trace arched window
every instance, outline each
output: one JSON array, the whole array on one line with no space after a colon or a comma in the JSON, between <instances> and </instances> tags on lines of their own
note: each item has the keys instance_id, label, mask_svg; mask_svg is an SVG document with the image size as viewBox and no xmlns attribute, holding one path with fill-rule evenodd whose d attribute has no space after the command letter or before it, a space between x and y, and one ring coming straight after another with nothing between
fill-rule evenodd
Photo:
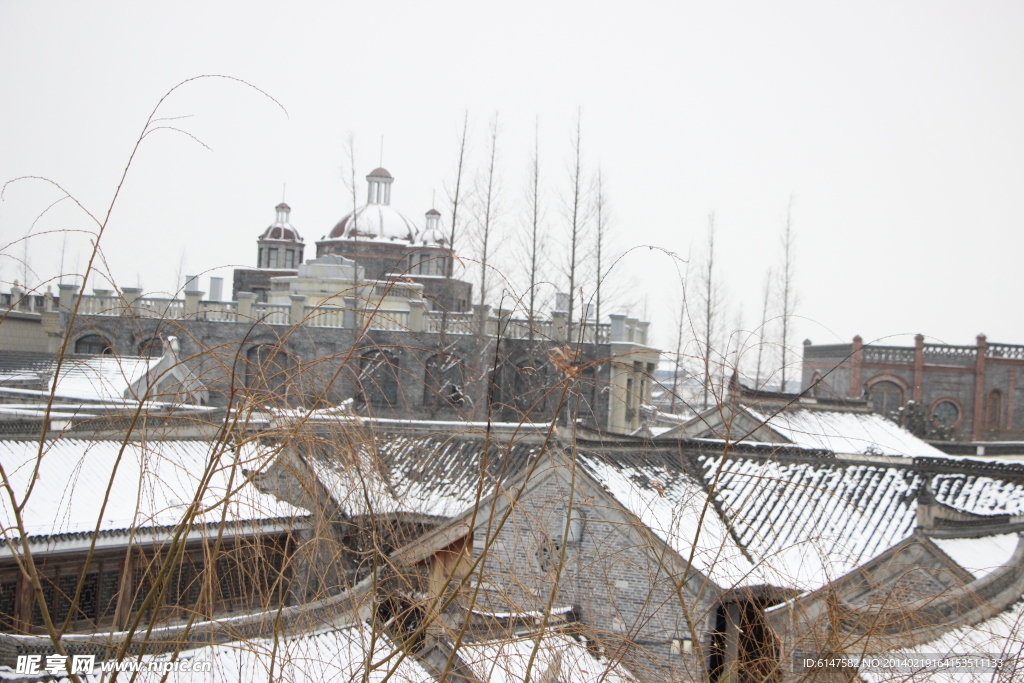
<instances>
[{"instance_id":1,"label":"arched window","mask_svg":"<svg viewBox=\"0 0 1024 683\"><path fill-rule=\"evenodd\" d=\"M398 407L398 376L399 360L397 356L387 351L381 350L373 350L363 355L360 362L360 374L358 379L360 396L363 402L370 405L389 407Z\"/></svg>"},{"instance_id":2,"label":"arched window","mask_svg":"<svg viewBox=\"0 0 1024 683\"><path fill-rule=\"evenodd\" d=\"M520 418L525 418L536 420L546 419L549 365L546 360L534 359L524 359L515 365L512 386L512 402Z\"/></svg>"},{"instance_id":3,"label":"arched window","mask_svg":"<svg viewBox=\"0 0 1024 683\"><path fill-rule=\"evenodd\" d=\"M158 337L153 337L141 341L138 346L138 355L141 357L159 357L163 355L163 341Z\"/></svg>"},{"instance_id":4,"label":"arched window","mask_svg":"<svg viewBox=\"0 0 1024 683\"><path fill-rule=\"evenodd\" d=\"M997 429L1001 426L1002 404L1002 393L997 389L993 389L988 394L986 398L985 409L985 424L987 428Z\"/></svg>"},{"instance_id":5,"label":"arched window","mask_svg":"<svg viewBox=\"0 0 1024 683\"><path fill-rule=\"evenodd\" d=\"M251 347L246 354L246 364L245 383L250 390L264 392L269 395L282 396L286 394L290 379L293 373L294 363L285 350L275 345L264 344Z\"/></svg>"},{"instance_id":6,"label":"arched window","mask_svg":"<svg viewBox=\"0 0 1024 683\"><path fill-rule=\"evenodd\" d=\"M113 349L110 343L104 338L98 335L90 334L79 338L75 343L75 353L87 355L113 355Z\"/></svg>"},{"instance_id":7,"label":"arched window","mask_svg":"<svg viewBox=\"0 0 1024 683\"><path fill-rule=\"evenodd\" d=\"M435 354L428 358L425 364L423 405L427 408L436 408L446 405L458 408L462 406L467 402L463 365L457 358L442 354Z\"/></svg>"},{"instance_id":8,"label":"arched window","mask_svg":"<svg viewBox=\"0 0 1024 683\"><path fill-rule=\"evenodd\" d=\"M881 415L888 417L892 415L895 411L902 407L904 401L902 388L893 381L883 380L870 385L869 390L870 403L873 411Z\"/></svg>"}]
</instances>

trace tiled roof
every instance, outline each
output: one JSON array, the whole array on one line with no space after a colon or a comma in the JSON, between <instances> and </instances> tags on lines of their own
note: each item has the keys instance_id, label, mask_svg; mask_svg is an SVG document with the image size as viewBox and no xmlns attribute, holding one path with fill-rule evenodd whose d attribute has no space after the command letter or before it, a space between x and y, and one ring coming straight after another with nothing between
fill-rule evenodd
<instances>
[{"instance_id":1,"label":"tiled roof","mask_svg":"<svg viewBox=\"0 0 1024 683\"><path fill-rule=\"evenodd\" d=\"M451 518L472 506L478 497L484 498L494 492L496 483L507 479L522 469L536 451L536 447L524 444L510 446L494 443L487 455L483 455L483 439L463 437L424 436L415 438L393 437L355 445L347 449L329 441L319 444L309 460L320 480L336 502L349 514L358 515L371 512L382 514L401 512Z\"/></svg>"},{"instance_id":2,"label":"tiled roof","mask_svg":"<svg viewBox=\"0 0 1024 683\"><path fill-rule=\"evenodd\" d=\"M232 449L220 449L206 441L123 442L116 440L57 439L44 443L41 458L37 440L0 440L0 459L20 505L24 500L23 519L29 537L44 537L55 543L79 534L87 535L98 530L103 536L119 530L170 527L178 524L198 492L200 505L194 526L219 523L223 514L229 524L306 516L307 512L281 502L246 482L243 470L261 469L270 456L250 451L238 457ZM7 542L18 536L10 497L5 493L0 498L0 527ZM209 483L199 492L201 480L209 471Z\"/></svg>"}]
</instances>

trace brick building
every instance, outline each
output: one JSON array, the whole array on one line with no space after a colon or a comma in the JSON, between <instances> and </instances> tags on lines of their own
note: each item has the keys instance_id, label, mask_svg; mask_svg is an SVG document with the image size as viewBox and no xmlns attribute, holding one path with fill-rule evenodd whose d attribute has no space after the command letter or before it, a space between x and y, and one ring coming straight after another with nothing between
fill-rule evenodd
<instances>
[{"instance_id":1,"label":"brick building","mask_svg":"<svg viewBox=\"0 0 1024 683\"><path fill-rule=\"evenodd\" d=\"M925 408L932 424L949 429L957 440L1023 440L1024 433L1024 387L1018 387L1018 378L1024 370L1024 346L990 343L984 335L978 335L975 346L959 346L925 343L923 335L916 335L914 347L864 344L860 336L855 337L852 344L817 345L804 341L802 389L816 396L847 398L867 398L875 411L888 417L912 400Z\"/></svg>"}]
</instances>

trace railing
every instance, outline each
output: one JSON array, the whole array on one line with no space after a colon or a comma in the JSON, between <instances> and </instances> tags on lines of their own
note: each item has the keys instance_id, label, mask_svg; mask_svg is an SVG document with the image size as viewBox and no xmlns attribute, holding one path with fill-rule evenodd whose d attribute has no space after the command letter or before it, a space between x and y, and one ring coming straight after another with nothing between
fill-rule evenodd
<instances>
[{"instance_id":1,"label":"railing","mask_svg":"<svg viewBox=\"0 0 1024 683\"><path fill-rule=\"evenodd\" d=\"M915 359L915 349L911 347L894 347L867 345L863 347L862 354L863 363L870 363L913 364Z\"/></svg>"},{"instance_id":2,"label":"railing","mask_svg":"<svg viewBox=\"0 0 1024 683\"><path fill-rule=\"evenodd\" d=\"M962 366L974 364L977 354L977 346L972 346L925 345L923 352L925 363L931 365L957 365Z\"/></svg>"},{"instance_id":3,"label":"railing","mask_svg":"<svg viewBox=\"0 0 1024 683\"><path fill-rule=\"evenodd\" d=\"M17 293L8 293L0 294L0 307L7 309L25 312L40 312L53 310L57 309L56 302L52 297L45 294L27 294L19 292Z\"/></svg>"},{"instance_id":4,"label":"railing","mask_svg":"<svg viewBox=\"0 0 1024 683\"><path fill-rule=\"evenodd\" d=\"M1020 360L1024 360L1024 346L1019 345L997 344L989 344L986 351L986 358L1000 358Z\"/></svg>"},{"instance_id":5,"label":"railing","mask_svg":"<svg viewBox=\"0 0 1024 683\"><path fill-rule=\"evenodd\" d=\"M148 317L175 318L185 317L185 302L181 300L176 299L149 297L136 299L132 307L133 311L137 315ZM82 297L87 299L90 297ZM112 315L117 313L109 313Z\"/></svg>"},{"instance_id":6,"label":"railing","mask_svg":"<svg viewBox=\"0 0 1024 683\"><path fill-rule=\"evenodd\" d=\"M213 322L239 322L243 320L240 309L249 311L243 319L273 325L293 325L294 304L274 304L253 301L242 306L237 302L196 301L155 297L141 297L133 300L104 291L80 297L79 314L87 316L109 316L132 315L173 319L189 319ZM369 316L369 329L439 333L442 327L442 312L426 311L414 317L410 310L389 310L355 309L338 306L316 306L304 305L301 312L302 324L313 327L336 328L353 328ZM567 330L564 314L555 313L550 320L530 320L489 315L483 325L483 335L513 339L528 339L605 344L612 340L614 325L607 323L584 322L574 321L571 332ZM447 313L445 326L447 335L477 335L481 333L480 312ZM9 305L12 297L18 300L17 310L58 310L58 302L44 295L15 297L11 294L0 294L0 306ZM646 324L630 318L621 322L615 341L646 344Z\"/></svg>"},{"instance_id":7,"label":"railing","mask_svg":"<svg viewBox=\"0 0 1024 683\"><path fill-rule=\"evenodd\" d=\"M325 327L336 328L353 327L355 318L354 311L338 307L318 306L306 306L304 310L304 324L313 327Z\"/></svg>"},{"instance_id":8,"label":"railing","mask_svg":"<svg viewBox=\"0 0 1024 683\"><path fill-rule=\"evenodd\" d=\"M199 304L199 309L197 317L202 320L214 322L237 322L237 302L224 302L202 301Z\"/></svg>"},{"instance_id":9,"label":"railing","mask_svg":"<svg viewBox=\"0 0 1024 683\"><path fill-rule=\"evenodd\" d=\"M479 331L479 325L478 318L472 313L449 313L446 317L446 333L451 334L477 334ZM442 328L442 314L439 312L428 312L424 318L424 331L427 332L439 333Z\"/></svg>"},{"instance_id":10,"label":"railing","mask_svg":"<svg viewBox=\"0 0 1024 683\"><path fill-rule=\"evenodd\" d=\"M397 331L409 331L409 311L383 310L377 310L370 312L363 313L372 315L369 326L372 329L377 329Z\"/></svg>"},{"instance_id":11,"label":"railing","mask_svg":"<svg viewBox=\"0 0 1024 683\"><path fill-rule=\"evenodd\" d=\"M266 324L277 324L292 325L291 312L291 307L287 304L272 304L259 302L253 304L252 311L252 316L254 320L259 320Z\"/></svg>"}]
</instances>

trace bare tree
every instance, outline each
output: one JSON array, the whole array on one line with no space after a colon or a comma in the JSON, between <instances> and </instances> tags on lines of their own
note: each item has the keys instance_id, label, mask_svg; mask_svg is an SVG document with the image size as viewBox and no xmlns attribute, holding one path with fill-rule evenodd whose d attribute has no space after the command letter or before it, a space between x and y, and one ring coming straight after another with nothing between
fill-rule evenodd
<instances>
[{"instance_id":1,"label":"bare tree","mask_svg":"<svg viewBox=\"0 0 1024 683\"><path fill-rule=\"evenodd\" d=\"M781 353L780 386L781 391L786 392L786 379L789 360L788 343L791 326L791 319L794 315L798 301L794 286L795 264L795 237L792 224L792 214L793 198L791 194L787 207L785 227L780 238L780 243L782 250L780 267L778 273L778 288L777 292L780 323L780 341Z\"/></svg>"},{"instance_id":2,"label":"bare tree","mask_svg":"<svg viewBox=\"0 0 1024 683\"><path fill-rule=\"evenodd\" d=\"M700 340L698 349L703 367L702 409L707 409L710 404L712 384L715 374L715 361L714 356L720 332L721 318L721 289L715 269L715 241L716 237L715 216L713 211L708 218L707 241L697 283L697 297L701 311L699 327Z\"/></svg>"},{"instance_id":3,"label":"bare tree","mask_svg":"<svg viewBox=\"0 0 1024 683\"><path fill-rule=\"evenodd\" d=\"M478 180L477 194L479 201L476 230L477 258L480 269L480 283L479 300L481 307L487 303L489 294L488 285L488 269L493 267L491 257L494 246L496 219L499 208L499 180L496 174L497 146L499 131L497 111L491 122L489 133L489 145L485 168Z\"/></svg>"},{"instance_id":4,"label":"bare tree","mask_svg":"<svg viewBox=\"0 0 1024 683\"><path fill-rule=\"evenodd\" d=\"M570 169L570 194L567 202L569 213L568 247L569 251L567 266L568 288L567 337L573 339L574 303L576 296L576 288L580 277L579 269L585 229L585 201L583 180L581 138L582 126L582 112L579 108L572 145L573 160Z\"/></svg>"},{"instance_id":5,"label":"bare tree","mask_svg":"<svg viewBox=\"0 0 1024 683\"><path fill-rule=\"evenodd\" d=\"M603 170L599 167L595 182L594 197L595 231L594 237L595 257L595 283L593 296L595 308L595 320L598 325L601 321L602 303L602 288L605 279L608 274L609 220L608 204L603 175Z\"/></svg>"},{"instance_id":6,"label":"bare tree","mask_svg":"<svg viewBox=\"0 0 1024 683\"><path fill-rule=\"evenodd\" d=\"M454 188L449 194L449 199L451 207L451 223L449 228L448 247L450 254L445 265L445 301L441 313L441 345L445 346L449 311L452 305L454 266L458 233L459 208L461 197L462 182L468 134L468 112L465 112L461 133L459 137L459 145Z\"/></svg>"},{"instance_id":7,"label":"bare tree","mask_svg":"<svg viewBox=\"0 0 1024 683\"><path fill-rule=\"evenodd\" d=\"M763 286L762 301L762 312L760 324L758 330L758 336L759 340L755 376L755 388L760 388L762 374L766 332L768 324L769 307L771 291L771 283L773 275L772 269L770 267L766 273Z\"/></svg>"},{"instance_id":8,"label":"bare tree","mask_svg":"<svg viewBox=\"0 0 1024 683\"><path fill-rule=\"evenodd\" d=\"M539 151L539 121L535 121L535 142L529 168L528 185L526 194L528 229L525 233L524 256L525 256L527 284L525 295L526 315L529 327L529 339L534 340L538 306L537 298L541 275L541 259L544 242L541 227L542 208L541 210Z\"/></svg>"}]
</instances>

